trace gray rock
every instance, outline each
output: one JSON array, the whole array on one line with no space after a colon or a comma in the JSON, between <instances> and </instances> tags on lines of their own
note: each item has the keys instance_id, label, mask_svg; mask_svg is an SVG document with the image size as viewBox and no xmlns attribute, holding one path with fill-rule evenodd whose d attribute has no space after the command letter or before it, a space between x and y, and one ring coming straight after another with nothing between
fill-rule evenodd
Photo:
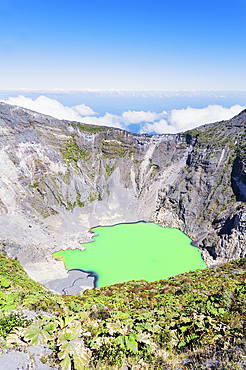
<instances>
[{"instance_id":1,"label":"gray rock","mask_svg":"<svg viewBox=\"0 0 246 370\"><path fill-rule=\"evenodd\" d=\"M215 359L213 360L208 360L205 362L204 369L208 369L215 370L219 367L220 363L220 362Z\"/></svg>"},{"instance_id":2,"label":"gray rock","mask_svg":"<svg viewBox=\"0 0 246 370\"><path fill-rule=\"evenodd\" d=\"M20 351L10 350L7 352L0 355L0 370L51 370L52 368L45 364L40 361L42 356L47 356L53 352L45 346L31 346L27 347L25 352L21 350Z\"/></svg>"},{"instance_id":3,"label":"gray rock","mask_svg":"<svg viewBox=\"0 0 246 370\"><path fill-rule=\"evenodd\" d=\"M67 294L71 295L79 293L86 289L95 287L94 280L96 279L92 276L88 276L88 274L80 270L71 270L69 271L68 272L68 277L63 279L58 279L51 281L47 282L47 287L54 291L59 293L62 294Z\"/></svg>"},{"instance_id":4,"label":"gray rock","mask_svg":"<svg viewBox=\"0 0 246 370\"><path fill-rule=\"evenodd\" d=\"M0 103L0 239L3 249L9 256L18 258L25 269L32 278L59 292L73 293L91 285L91 279L86 275L73 277L65 269L63 262L55 261L51 256L56 250L82 248L81 244L92 240L91 228L100 225L111 225L124 222L152 221L166 227L177 227L193 240L193 244L201 250L206 263L210 266L244 256L246 252L245 228L246 208L246 186L245 111L230 120L202 126L183 134L167 135L138 135L114 128L94 126L73 122L63 121L25 109Z\"/></svg>"}]
</instances>

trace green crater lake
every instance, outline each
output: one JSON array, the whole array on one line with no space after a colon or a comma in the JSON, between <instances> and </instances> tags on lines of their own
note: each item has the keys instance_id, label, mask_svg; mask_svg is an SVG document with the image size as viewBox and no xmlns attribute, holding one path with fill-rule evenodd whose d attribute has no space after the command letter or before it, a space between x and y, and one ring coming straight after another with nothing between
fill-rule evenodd
<instances>
[{"instance_id":1,"label":"green crater lake","mask_svg":"<svg viewBox=\"0 0 246 370\"><path fill-rule=\"evenodd\" d=\"M106 227L98 227L91 229L98 235L93 237L94 242L84 244L85 250L82 251L78 249L74 250L59 251L53 255L56 259L63 260L67 270L78 269L85 271L94 271L98 277L97 286L99 287L132 280L141 280L154 281L164 279L185 272L206 268L205 264L198 249L191 245L191 239L184 234L178 229L164 228L153 223L138 222L131 224L122 224Z\"/></svg>"}]
</instances>

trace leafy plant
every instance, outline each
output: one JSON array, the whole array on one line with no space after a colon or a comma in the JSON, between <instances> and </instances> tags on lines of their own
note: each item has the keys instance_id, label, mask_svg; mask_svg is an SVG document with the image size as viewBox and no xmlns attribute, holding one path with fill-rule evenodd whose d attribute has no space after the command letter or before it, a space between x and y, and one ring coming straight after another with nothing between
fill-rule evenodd
<instances>
[{"instance_id":1,"label":"leafy plant","mask_svg":"<svg viewBox=\"0 0 246 370\"><path fill-rule=\"evenodd\" d=\"M58 339L57 343L59 347L60 351L59 350L58 356L61 361L62 369L66 370L70 368L71 363L73 362L76 370L81 370L88 365L91 356L91 352L84 344L84 340L80 336L82 331L80 322L76 322L70 323L67 327L63 328L58 334Z\"/></svg>"},{"instance_id":2,"label":"leafy plant","mask_svg":"<svg viewBox=\"0 0 246 370\"><path fill-rule=\"evenodd\" d=\"M25 339L30 342L31 345L38 345L47 344L49 340L52 340L54 331L56 327L56 323L54 322L47 321L47 320L48 319L44 318L43 319L39 319L32 323L28 328L23 331Z\"/></svg>"},{"instance_id":3,"label":"leafy plant","mask_svg":"<svg viewBox=\"0 0 246 370\"><path fill-rule=\"evenodd\" d=\"M4 288L9 288L11 286L11 282L4 276L0 276L0 286Z\"/></svg>"},{"instance_id":4,"label":"leafy plant","mask_svg":"<svg viewBox=\"0 0 246 370\"><path fill-rule=\"evenodd\" d=\"M0 320L0 329L7 345L20 345L45 344L52 348L54 360L60 361L63 370L71 368L78 370L86 368L106 368L119 367L126 363L147 368L166 368L169 356L187 356L188 351L198 349L210 354L211 347L224 351L223 345L235 349L237 345L244 346L246 305L245 294L246 258L228 263L216 268L186 273L156 282L132 281L84 291L82 295L70 296L59 296L45 290L27 276L17 261L0 254L1 275L11 282L0 293L0 302L2 309L2 316ZM49 319L40 317L34 322L13 316L14 312L7 314L9 307L18 309L27 307L35 311L41 308L51 312L53 316ZM233 369L232 362L226 367Z\"/></svg>"},{"instance_id":5,"label":"leafy plant","mask_svg":"<svg viewBox=\"0 0 246 370\"><path fill-rule=\"evenodd\" d=\"M138 336L135 334L133 333L129 335L125 335L117 337L116 342L118 344L124 349L125 348L131 352L135 354L138 352L138 342L137 344Z\"/></svg>"},{"instance_id":6,"label":"leafy plant","mask_svg":"<svg viewBox=\"0 0 246 370\"><path fill-rule=\"evenodd\" d=\"M0 304L1 310L2 310L8 313L15 309L16 308L15 303L14 296L9 294L5 294L4 292L0 292Z\"/></svg>"},{"instance_id":7,"label":"leafy plant","mask_svg":"<svg viewBox=\"0 0 246 370\"><path fill-rule=\"evenodd\" d=\"M0 319L0 336L4 338L5 339L13 329L17 327L21 327L25 328L31 324L31 321L27 319L27 317L22 313L17 312L17 313L11 312L13 313L7 314L3 314L1 318Z\"/></svg>"},{"instance_id":8,"label":"leafy plant","mask_svg":"<svg viewBox=\"0 0 246 370\"><path fill-rule=\"evenodd\" d=\"M190 283L186 283L182 285L180 289L182 293L182 294L189 293L190 293L191 289L192 289Z\"/></svg>"},{"instance_id":9,"label":"leafy plant","mask_svg":"<svg viewBox=\"0 0 246 370\"><path fill-rule=\"evenodd\" d=\"M19 345L24 346L22 345L27 345L27 344L24 339L24 330L21 326L20 328L14 328L7 337L6 340L6 346L9 347L13 345Z\"/></svg>"}]
</instances>

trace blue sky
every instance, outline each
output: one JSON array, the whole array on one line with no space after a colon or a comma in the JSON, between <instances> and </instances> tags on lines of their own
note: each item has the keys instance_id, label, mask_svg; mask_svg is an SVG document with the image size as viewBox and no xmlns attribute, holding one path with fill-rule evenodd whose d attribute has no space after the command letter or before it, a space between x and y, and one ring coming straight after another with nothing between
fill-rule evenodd
<instances>
[{"instance_id":1,"label":"blue sky","mask_svg":"<svg viewBox=\"0 0 246 370\"><path fill-rule=\"evenodd\" d=\"M245 20L246 8L246 0L172 0L89 0L71 1L53 0L0 0L0 100L61 118L116 127L140 133L145 132L158 134L179 132L203 124L231 118L246 107L246 24Z\"/></svg>"},{"instance_id":2,"label":"blue sky","mask_svg":"<svg viewBox=\"0 0 246 370\"><path fill-rule=\"evenodd\" d=\"M245 66L246 62L246 24L245 20L246 0L198 0L149 1L143 0L99 0L81 1L34 0L0 0L0 90L26 89L82 89L86 88L97 89L136 89L161 90L245 90L246 82Z\"/></svg>"}]
</instances>

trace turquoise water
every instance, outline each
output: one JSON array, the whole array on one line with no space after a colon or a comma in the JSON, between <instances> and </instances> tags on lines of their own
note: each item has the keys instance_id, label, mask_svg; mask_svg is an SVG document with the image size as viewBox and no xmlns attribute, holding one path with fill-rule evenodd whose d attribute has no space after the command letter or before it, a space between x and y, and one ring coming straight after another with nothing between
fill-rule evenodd
<instances>
[{"instance_id":1,"label":"turquoise water","mask_svg":"<svg viewBox=\"0 0 246 370\"><path fill-rule=\"evenodd\" d=\"M54 254L54 257L65 262L67 270L76 269L80 269L86 271L94 271L98 276L97 286L103 286L131 280L139 280L144 279L150 281L154 281L164 279L177 274L193 270L206 268L206 265L202 259L199 250L191 245L191 239L184 234L178 229L164 228L153 223L138 222L133 224L123 224L107 227L97 227L91 230L99 235L94 237L94 242L83 244L85 250L72 250L60 251Z\"/></svg>"}]
</instances>

